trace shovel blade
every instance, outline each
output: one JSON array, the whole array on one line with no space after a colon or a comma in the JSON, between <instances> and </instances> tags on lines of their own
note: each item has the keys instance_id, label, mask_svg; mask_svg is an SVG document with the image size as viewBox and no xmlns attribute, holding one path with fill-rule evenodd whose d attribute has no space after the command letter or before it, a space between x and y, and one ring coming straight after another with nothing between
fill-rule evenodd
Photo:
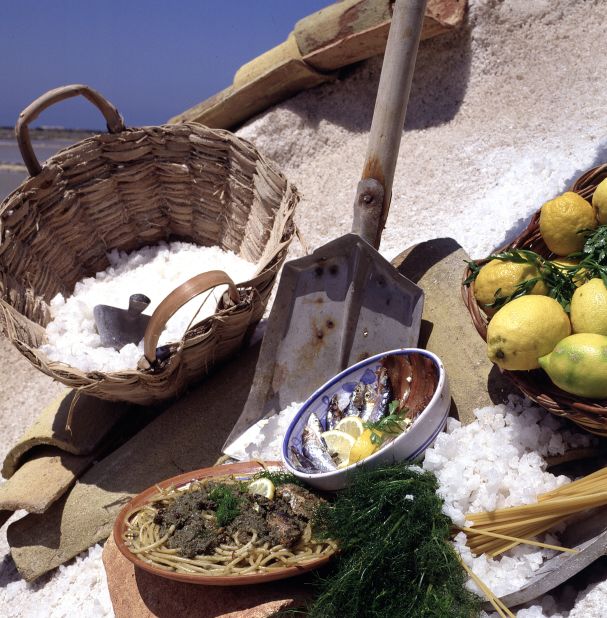
<instances>
[{"instance_id":1,"label":"shovel blade","mask_svg":"<svg viewBox=\"0 0 607 618\"><path fill-rule=\"evenodd\" d=\"M98 305L93 308L94 319L101 341L101 345L105 347L111 347L118 350L130 343L138 343L143 339L147 325L151 316L130 312L130 311L106 305Z\"/></svg>"},{"instance_id":2,"label":"shovel blade","mask_svg":"<svg viewBox=\"0 0 607 618\"><path fill-rule=\"evenodd\" d=\"M303 402L320 386L345 368L365 358L390 349L417 346L423 306L423 290L402 275L370 245L355 234L348 234L323 246L309 256L288 262L284 266L275 300L269 318L251 391L242 414L227 441L227 446L248 427L262 418L271 416L294 402Z\"/></svg>"}]
</instances>

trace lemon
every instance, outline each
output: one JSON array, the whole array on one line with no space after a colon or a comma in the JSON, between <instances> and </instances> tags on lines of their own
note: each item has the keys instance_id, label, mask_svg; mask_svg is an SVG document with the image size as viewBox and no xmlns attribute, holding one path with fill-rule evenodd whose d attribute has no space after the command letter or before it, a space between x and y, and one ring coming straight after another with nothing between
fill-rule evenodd
<instances>
[{"instance_id":1,"label":"lemon","mask_svg":"<svg viewBox=\"0 0 607 618\"><path fill-rule=\"evenodd\" d=\"M592 204L596 211L597 218L599 223L603 224L607 223L607 178L602 180L596 188L592 198Z\"/></svg>"},{"instance_id":2,"label":"lemon","mask_svg":"<svg viewBox=\"0 0 607 618\"><path fill-rule=\"evenodd\" d=\"M566 192L545 203L541 209L539 221L540 232L546 245L550 251L560 256L564 256L582 249L585 239L584 234L579 232L585 229L594 229L597 225L593 207L579 195L573 192Z\"/></svg>"},{"instance_id":3,"label":"lemon","mask_svg":"<svg viewBox=\"0 0 607 618\"><path fill-rule=\"evenodd\" d=\"M571 302L570 316L573 333L592 333L596 334L607 335L607 289L601 278L594 278L579 287L574 293Z\"/></svg>"},{"instance_id":4,"label":"lemon","mask_svg":"<svg viewBox=\"0 0 607 618\"><path fill-rule=\"evenodd\" d=\"M377 430L365 429L361 435L356 440L350 452L349 459L349 463L355 463L364 459L371 455L381 447L381 440L383 433ZM377 438L373 438L374 434Z\"/></svg>"},{"instance_id":5,"label":"lemon","mask_svg":"<svg viewBox=\"0 0 607 618\"><path fill-rule=\"evenodd\" d=\"M356 439L362 434L364 430L364 426L363 422L359 417L353 416L346 416L339 421L336 426L335 429L345 432L351 436Z\"/></svg>"},{"instance_id":6,"label":"lemon","mask_svg":"<svg viewBox=\"0 0 607 618\"><path fill-rule=\"evenodd\" d=\"M250 482L247 489L250 494L260 495L265 497L269 499L273 499L275 492L275 487L271 480L267 478L260 478L254 480Z\"/></svg>"},{"instance_id":7,"label":"lemon","mask_svg":"<svg viewBox=\"0 0 607 618\"><path fill-rule=\"evenodd\" d=\"M597 334L579 333L565 338L559 342L551 353L539 359L541 367L545 370L554 384L566 392L584 397L597 398L607 398L607 336Z\"/></svg>"},{"instance_id":8,"label":"lemon","mask_svg":"<svg viewBox=\"0 0 607 618\"><path fill-rule=\"evenodd\" d=\"M490 360L503 369L514 370L529 370L539 367L538 358L549 353L559 341L570 334L571 328L567 314L556 300L546 296L526 295L515 299L501 308L489 322L487 333L488 355Z\"/></svg>"},{"instance_id":9,"label":"lemon","mask_svg":"<svg viewBox=\"0 0 607 618\"><path fill-rule=\"evenodd\" d=\"M322 433L321 435L325 442L331 456L336 458L338 467L347 463L349 459L351 449L355 443L355 438L344 431L334 429Z\"/></svg>"},{"instance_id":10,"label":"lemon","mask_svg":"<svg viewBox=\"0 0 607 618\"><path fill-rule=\"evenodd\" d=\"M571 270L571 268L575 267L579 264L579 260L575 259L565 258L559 258L551 261L552 265L553 264L563 272L566 274ZM572 280L576 287L581 286L585 281L585 277L586 269L582 268L573 276Z\"/></svg>"},{"instance_id":11,"label":"lemon","mask_svg":"<svg viewBox=\"0 0 607 618\"><path fill-rule=\"evenodd\" d=\"M487 307L499 297L506 297L514 293L517 285L522 282L534 278L539 277L540 273L534 265L527 263L522 263L493 259L481 268L474 283L474 292L476 300L486 313L491 314L495 312L491 307ZM533 287L530 293L544 295L548 293L548 289L545 283L540 280Z\"/></svg>"}]
</instances>

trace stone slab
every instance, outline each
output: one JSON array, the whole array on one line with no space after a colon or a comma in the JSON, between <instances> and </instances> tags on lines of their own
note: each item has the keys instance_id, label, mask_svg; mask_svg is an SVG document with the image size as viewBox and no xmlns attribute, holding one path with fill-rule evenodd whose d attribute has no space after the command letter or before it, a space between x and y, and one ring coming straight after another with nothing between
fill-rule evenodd
<instances>
[{"instance_id":1,"label":"stone slab","mask_svg":"<svg viewBox=\"0 0 607 618\"><path fill-rule=\"evenodd\" d=\"M440 238L422 243L400 254L392 262L402 274L424 289L425 299L419 345L435 353L443 360L450 383L452 398L456 408L454 412L464 424L474 421L473 409L505 402L509 394L517 390L488 359L485 343L476 331L461 295L461 283L466 261L470 259L466 253L453 238Z\"/></svg>"},{"instance_id":2,"label":"stone slab","mask_svg":"<svg viewBox=\"0 0 607 618\"><path fill-rule=\"evenodd\" d=\"M265 618L283 610L303 604L306 600L305 591L300 578L263 585L235 587L200 586L173 581L155 576L137 568L120 553L112 537L110 537L104 547L102 558L107 575L108 587L116 618L170 618L182 616L192 618Z\"/></svg>"},{"instance_id":3,"label":"stone slab","mask_svg":"<svg viewBox=\"0 0 607 618\"><path fill-rule=\"evenodd\" d=\"M33 458L25 462L8 481L0 485L0 509L7 509L13 511L23 509L31 513L42 513L70 487L78 476L93 463L94 456L79 456L68 453L58 453L50 449L45 449Z\"/></svg>"},{"instance_id":4,"label":"stone slab","mask_svg":"<svg viewBox=\"0 0 607 618\"><path fill-rule=\"evenodd\" d=\"M121 507L133 496L156 482L183 472L212 465L220 454L221 447L244 405L252 380L259 349L258 345L245 350L171 406L132 438L85 473L75 484L71 491L56 502L43 515L31 514L9 525L7 534L12 556L19 571L26 580L31 581L72 558L95 543L105 541L111 533L113 523Z\"/></svg>"},{"instance_id":5,"label":"stone slab","mask_svg":"<svg viewBox=\"0 0 607 618\"><path fill-rule=\"evenodd\" d=\"M75 391L66 389L62 394L43 410L41 414L31 427L29 427L8 453L3 463L2 474L5 478L10 478L17 470L29 451L40 446L53 446L60 450L77 455L90 455L115 425L133 406L128 404L106 401L82 394L74 403ZM68 414L73 403L71 431L67 429Z\"/></svg>"}]
</instances>

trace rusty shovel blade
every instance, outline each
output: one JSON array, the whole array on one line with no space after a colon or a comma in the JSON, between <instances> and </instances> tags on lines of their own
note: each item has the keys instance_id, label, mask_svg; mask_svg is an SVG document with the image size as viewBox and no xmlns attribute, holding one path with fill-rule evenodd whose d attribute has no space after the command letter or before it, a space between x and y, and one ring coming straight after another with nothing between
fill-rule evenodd
<instances>
[{"instance_id":1,"label":"rusty shovel blade","mask_svg":"<svg viewBox=\"0 0 607 618\"><path fill-rule=\"evenodd\" d=\"M423 291L400 273L365 241L355 234L347 234L325 245L310 255L285 264L262 344L253 384L242 414L227 440L224 449L245 430L260 419L269 417L295 402L303 402L320 386L345 368L369 356L397 347L415 347L418 341L423 305Z\"/></svg>"},{"instance_id":2,"label":"rusty shovel blade","mask_svg":"<svg viewBox=\"0 0 607 618\"><path fill-rule=\"evenodd\" d=\"M148 297L142 294L134 294L130 296L128 310L106 305L96 305L93 310L96 327L101 339L101 345L105 347L111 347L118 350L130 343L138 343L143 339L147 325L151 317L142 313L149 305L151 301Z\"/></svg>"}]
</instances>

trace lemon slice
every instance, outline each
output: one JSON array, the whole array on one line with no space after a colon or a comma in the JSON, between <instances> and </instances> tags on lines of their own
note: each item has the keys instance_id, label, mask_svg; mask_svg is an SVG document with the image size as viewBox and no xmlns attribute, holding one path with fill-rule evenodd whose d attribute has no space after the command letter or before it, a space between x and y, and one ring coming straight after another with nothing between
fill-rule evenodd
<instances>
[{"instance_id":1,"label":"lemon slice","mask_svg":"<svg viewBox=\"0 0 607 618\"><path fill-rule=\"evenodd\" d=\"M273 499L275 492L275 487L271 480L267 478L260 478L250 482L247 489L250 494L260 495L265 497L269 499Z\"/></svg>"},{"instance_id":2,"label":"lemon slice","mask_svg":"<svg viewBox=\"0 0 607 618\"><path fill-rule=\"evenodd\" d=\"M338 467L341 464L349 460L350 451L355 442L355 438L349 434L343 431L335 429L327 431L321 434L322 438L324 439L331 456L336 458Z\"/></svg>"},{"instance_id":3,"label":"lemon slice","mask_svg":"<svg viewBox=\"0 0 607 618\"><path fill-rule=\"evenodd\" d=\"M359 417L355 416L348 416L343 418L339 421L335 427L336 430L342 431L350 435L356 439L363 433L364 429L363 421Z\"/></svg>"}]
</instances>

